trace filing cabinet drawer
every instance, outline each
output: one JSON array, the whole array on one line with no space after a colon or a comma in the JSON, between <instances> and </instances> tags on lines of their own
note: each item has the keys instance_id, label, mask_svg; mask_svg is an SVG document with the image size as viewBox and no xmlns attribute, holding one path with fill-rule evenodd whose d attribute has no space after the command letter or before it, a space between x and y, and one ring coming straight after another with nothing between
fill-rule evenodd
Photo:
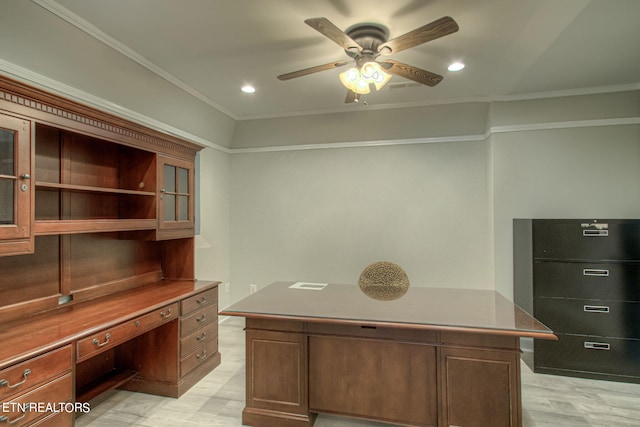
<instances>
[{"instance_id":1,"label":"filing cabinet drawer","mask_svg":"<svg viewBox=\"0 0 640 427\"><path fill-rule=\"evenodd\" d=\"M536 298L535 303L534 317L535 317L555 332L602 336L640 339L640 303L634 302L606 301L546 298Z\"/></svg>"},{"instance_id":2,"label":"filing cabinet drawer","mask_svg":"<svg viewBox=\"0 0 640 427\"><path fill-rule=\"evenodd\" d=\"M640 341L636 340L586 336L556 334L559 341L535 340L534 347L536 368L548 368L629 376L640 376L640 364L638 360L640 353Z\"/></svg>"},{"instance_id":3,"label":"filing cabinet drawer","mask_svg":"<svg viewBox=\"0 0 640 427\"><path fill-rule=\"evenodd\" d=\"M628 220L604 220L600 221L590 220L536 220L533 224L533 254L535 258L571 259L580 260L640 260L640 221Z\"/></svg>"},{"instance_id":4,"label":"filing cabinet drawer","mask_svg":"<svg viewBox=\"0 0 640 427\"><path fill-rule=\"evenodd\" d=\"M206 342L204 347L190 354L186 357L181 360L181 376L182 378L202 363L209 357L213 357L217 352L217 339Z\"/></svg>"},{"instance_id":5,"label":"filing cabinet drawer","mask_svg":"<svg viewBox=\"0 0 640 427\"><path fill-rule=\"evenodd\" d=\"M70 371L72 367L72 353L71 344L58 349L44 354L0 371L0 399L26 390L47 380L55 377L66 371Z\"/></svg>"},{"instance_id":6,"label":"filing cabinet drawer","mask_svg":"<svg viewBox=\"0 0 640 427\"><path fill-rule=\"evenodd\" d=\"M212 322L217 322L217 304L214 304L201 309L185 317L181 318L181 336L185 336L203 326Z\"/></svg>"},{"instance_id":7,"label":"filing cabinet drawer","mask_svg":"<svg viewBox=\"0 0 640 427\"><path fill-rule=\"evenodd\" d=\"M206 306L217 303L218 296L218 292L217 287L200 293L191 297L182 300L180 304L181 308L181 312L182 316L184 316Z\"/></svg>"},{"instance_id":8,"label":"filing cabinet drawer","mask_svg":"<svg viewBox=\"0 0 640 427\"><path fill-rule=\"evenodd\" d=\"M162 324L178 318L178 302L170 305L107 329L81 340L77 344L77 360L81 361L91 357L105 350L121 344L131 338L153 329Z\"/></svg>"},{"instance_id":9,"label":"filing cabinet drawer","mask_svg":"<svg viewBox=\"0 0 640 427\"><path fill-rule=\"evenodd\" d=\"M217 339L218 333L218 322L212 322L207 325L197 330L185 337L181 339L181 358L205 346L206 342Z\"/></svg>"},{"instance_id":10,"label":"filing cabinet drawer","mask_svg":"<svg viewBox=\"0 0 640 427\"><path fill-rule=\"evenodd\" d=\"M3 408L8 410L0 413L0 423L6 423L15 427L23 426L29 424L38 418L44 418L46 413L46 405L51 403L53 408L59 408L60 402L68 402L72 400L73 390L72 375L69 373L29 392L21 395L3 404ZM32 404L41 406L42 407L31 408L27 411L23 411L25 404Z\"/></svg>"},{"instance_id":11,"label":"filing cabinet drawer","mask_svg":"<svg viewBox=\"0 0 640 427\"><path fill-rule=\"evenodd\" d=\"M588 299L615 300L624 301L640 301L640 263L598 263L535 261L533 267L533 273L536 284L534 297L558 297Z\"/></svg>"}]
</instances>

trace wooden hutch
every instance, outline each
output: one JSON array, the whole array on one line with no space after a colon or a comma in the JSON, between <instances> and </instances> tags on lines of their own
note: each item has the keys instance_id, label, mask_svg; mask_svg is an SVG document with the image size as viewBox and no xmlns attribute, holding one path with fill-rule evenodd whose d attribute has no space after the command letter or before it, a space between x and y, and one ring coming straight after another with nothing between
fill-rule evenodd
<instances>
[{"instance_id":1,"label":"wooden hutch","mask_svg":"<svg viewBox=\"0 0 640 427\"><path fill-rule=\"evenodd\" d=\"M142 126L0 76L0 404L0 421L16 425L69 426L106 392L116 387L177 398L221 363L217 337L218 282L195 281L194 250L194 166L198 145Z\"/></svg>"}]
</instances>

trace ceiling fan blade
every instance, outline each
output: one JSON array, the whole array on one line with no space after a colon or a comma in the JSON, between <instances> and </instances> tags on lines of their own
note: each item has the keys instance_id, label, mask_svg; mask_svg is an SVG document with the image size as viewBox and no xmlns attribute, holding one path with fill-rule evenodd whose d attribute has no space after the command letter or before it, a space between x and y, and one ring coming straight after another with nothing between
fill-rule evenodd
<instances>
[{"instance_id":1,"label":"ceiling fan blade","mask_svg":"<svg viewBox=\"0 0 640 427\"><path fill-rule=\"evenodd\" d=\"M329 63L308 68L284 74L277 76L278 80L287 80L303 76L310 74L343 66L349 63L351 61L336 61Z\"/></svg>"},{"instance_id":2,"label":"ceiling fan blade","mask_svg":"<svg viewBox=\"0 0 640 427\"><path fill-rule=\"evenodd\" d=\"M348 89L347 92L345 99L345 103L351 103L358 102L358 95L354 92L352 90Z\"/></svg>"},{"instance_id":3,"label":"ceiling fan blade","mask_svg":"<svg viewBox=\"0 0 640 427\"><path fill-rule=\"evenodd\" d=\"M396 53L444 36L459 31L458 24L450 17L446 16L414 30L381 44L378 48L378 52L385 55Z\"/></svg>"},{"instance_id":4,"label":"ceiling fan blade","mask_svg":"<svg viewBox=\"0 0 640 427\"><path fill-rule=\"evenodd\" d=\"M443 76L403 63L393 60L384 60L381 64L386 71L392 74L412 80L419 83L432 87L438 84L443 78Z\"/></svg>"},{"instance_id":5,"label":"ceiling fan blade","mask_svg":"<svg viewBox=\"0 0 640 427\"><path fill-rule=\"evenodd\" d=\"M358 52L362 51L363 48L350 37L328 19L322 17L320 18L313 18L305 20L304 22L336 43L340 45L343 49Z\"/></svg>"}]
</instances>

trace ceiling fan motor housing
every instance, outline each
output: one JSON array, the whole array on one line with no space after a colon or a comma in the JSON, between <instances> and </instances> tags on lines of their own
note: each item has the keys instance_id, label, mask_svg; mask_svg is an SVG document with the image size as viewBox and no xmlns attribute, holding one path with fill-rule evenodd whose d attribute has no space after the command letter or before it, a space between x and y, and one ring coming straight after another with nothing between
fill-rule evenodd
<instances>
[{"instance_id":1,"label":"ceiling fan motor housing","mask_svg":"<svg viewBox=\"0 0 640 427\"><path fill-rule=\"evenodd\" d=\"M345 50L346 54L360 62L364 62L372 60L384 52L378 52L378 46L388 40L389 32L387 28L379 24L367 23L354 25L345 32L352 40L359 44L362 49L360 52L357 46ZM359 61L359 57L366 57L364 61Z\"/></svg>"}]
</instances>

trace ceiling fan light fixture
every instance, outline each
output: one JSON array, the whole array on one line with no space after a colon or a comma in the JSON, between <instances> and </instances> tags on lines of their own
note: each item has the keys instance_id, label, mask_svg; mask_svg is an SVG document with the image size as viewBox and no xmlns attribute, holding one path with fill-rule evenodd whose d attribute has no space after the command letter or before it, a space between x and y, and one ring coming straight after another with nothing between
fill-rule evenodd
<instances>
[{"instance_id":1,"label":"ceiling fan light fixture","mask_svg":"<svg viewBox=\"0 0 640 427\"><path fill-rule=\"evenodd\" d=\"M371 84L375 87L376 90L380 90L390 79L391 75L385 72L377 62L373 61L370 61L363 64L360 68L354 67L340 74L340 79L343 85L348 89L358 94L368 94L371 90Z\"/></svg>"},{"instance_id":2,"label":"ceiling fan light fixture","mask_svg":"<svg viewBox=\"0 0 640 427\"><path fill-rule=\"evenodd\" d=\"M358 94L366 94L370 93L369 84L365 82L362 78L361 73L359 69L355 67L339 74L340 80L345 87L350 90Z\"/></svg>"}]
</instances>

